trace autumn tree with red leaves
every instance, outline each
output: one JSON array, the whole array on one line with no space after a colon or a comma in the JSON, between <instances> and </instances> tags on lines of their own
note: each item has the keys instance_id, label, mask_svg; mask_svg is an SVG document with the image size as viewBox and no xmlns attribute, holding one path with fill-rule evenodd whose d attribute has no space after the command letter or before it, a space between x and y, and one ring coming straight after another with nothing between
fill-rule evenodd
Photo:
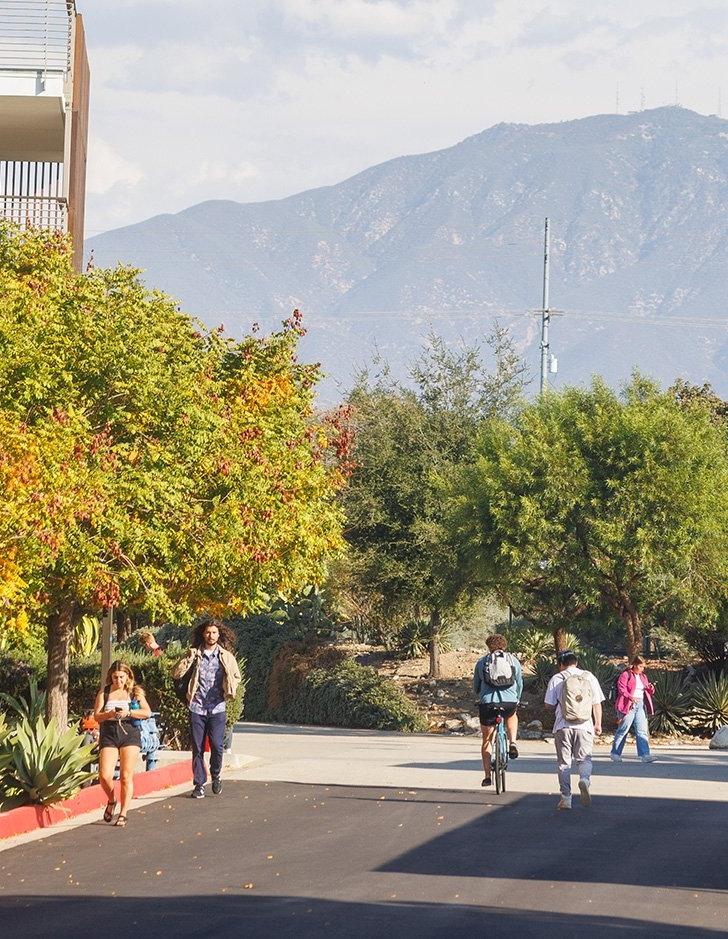
<instances>
[{"instance_id":1,"label":"autumn tree with red leaves","mask_svg":"<svg viewBox=\"0 0 728 939\"><path fill-rule=\"evenodd\" d=\"M313 392L320 375L317 367L297 363L296 350L303 327L298 312L285 322L280 332L233 341L217 330L209 332L182 313L168 296L145 289L132 269L73 271L68 241L52 233L20 231L5 225L0 231L0 477L4 495L0 539L0 624L23 609L46 624L48 663L48 713L62 725L67 721L68 650L79 617L113 605L188 622L199 612L246 614L264 606L272 593L289 595L324 578L328 558L339 549L341 522L336 496L348 469L338 427L313 415Z\"/></svg>"}]
</instances>

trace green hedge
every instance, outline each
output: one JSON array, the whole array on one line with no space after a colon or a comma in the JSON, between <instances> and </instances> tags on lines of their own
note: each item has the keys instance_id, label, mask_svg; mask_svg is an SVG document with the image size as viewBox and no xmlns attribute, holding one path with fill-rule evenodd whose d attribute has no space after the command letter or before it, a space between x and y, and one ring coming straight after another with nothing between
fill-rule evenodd
<instances>
[{"instance_id":1,"label":"green hedge","mask_svg":"<svg viewBox=\"0 0 728 939\"><path fill-rule=\"evenodd\" d=\"M171 677L171 671L178 658L170 656L153 657L145 653L126 652L123 657L133 669L137 681L143 687L152 710L160 712L160 720L172 740L176 739L179 749L190 749L188 707L174 695ZM69 719L76 722L84 711L93 707L100 685L100 658L98 655L87 659L72 661L69 670ZM0 662L0 691L16 696L27 696L30 677L35 676L41 689L45 686L45 666L35 667L27 662L20 662L8 657L1 657ZM236 698L227 702L227 726L231 727L240 719L243 709L246 681L245 660L238 658L242 679Z\"/></svg>"},{"instance_id":2,"label":"green hedge","mask_svg":"<svg viewBox=\"0 0 728 939\"><path fill-rule=\"evenodd\" d=\"M308 674L290 703L279 711L280 719L288 722L330 726L415 732L427 730L427 721L402 691L391 682L381 677L374 668L359 665L350 658L330 668L316 668Z\"/></svg>"},{"instance_id":3,"label":"green hedge","mask_svg":"<svg viewBox=\"0 0 728 939\"><path fill-rule=\"evenodd\" d=\"M246 659L247 688L244 703L243 714L244 720L257 721L276 720L270 714L267 701L269 679L275 658L281 648L292 641L300 640L307 631L306 625L290 619L285 608L267 613L226 623L235 630L238 642L238 648Z\"/></svg>"},{"instance_id":4,"label":"green hedge","mask_svg":"<svg viewBox=\"0 0 728 939\"><path fill-rule=\"evenodd\" d=\"M143 687L152 710L160 712L160 721L171 739L176 739L176 746L181 749L190 749L191 745L189 730L189 712L187 706L176 697L172 683L171 672L178 658L165 656L155 657L138 652L124 655L124 659L133 668L137 682ZM92 706L99 689L100 661L96 658L71 664L69 675L69 712L77 717ZM246 680L244 659L238 661L242 678L236 698L227 702L227 726L231 727L239 720L242 713Z\"/></svg>"},{"instance_id":5,"label":"green hedge","mask_svg":"<svg viewBox=\"0 0 728 939\"><path fill-rule=\"evenodd\" d=\"M372 669L360 666L330 644L317 641L316 634L330 634L329 624L319 629L309 608L281 604L269 613L230 622L238 637L238 646L246 657L248 683L243 716L248 720L359 728L413 731L427 730L426 720L398 687Z\"/></svg>"}]
</instances>

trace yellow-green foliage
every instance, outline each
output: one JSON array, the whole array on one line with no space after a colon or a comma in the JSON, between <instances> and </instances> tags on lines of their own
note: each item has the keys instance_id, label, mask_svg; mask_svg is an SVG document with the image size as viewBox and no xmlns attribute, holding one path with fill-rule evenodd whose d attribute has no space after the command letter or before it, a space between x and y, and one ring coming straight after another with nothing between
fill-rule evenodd
<instances>
[{"instance_id":1,"label":"yellow-green foliage","mask_svg":"<svg viewBox=\"0 0 728 939\"><path fill-rule=\"evenodd\" d=\"M187 622L198 612L245 614L263 607L275 593L289 594L323 578L329 556L340 547L341 519L337 501L346 455L337 423L316 420L312 410L318 369L295 361L301 320L295 315L272 335L233 341L192 321L164 294L148 291L130 268L74 273L67 242L50 233L21 232L6 225L0 227L0 486L3 495L0 531L0 634L21 610L48 624L50 662L64 661L72 637L66 623L113 604ZM51 673L49 691L64 684Z\"/></svg>"}]
</instances>

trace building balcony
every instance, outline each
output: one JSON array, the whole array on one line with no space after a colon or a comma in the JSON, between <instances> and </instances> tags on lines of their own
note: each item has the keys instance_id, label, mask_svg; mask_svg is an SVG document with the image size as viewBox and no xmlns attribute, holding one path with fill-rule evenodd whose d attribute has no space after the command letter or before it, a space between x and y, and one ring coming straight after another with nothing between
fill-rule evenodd
<instances>
[{"instance_id":1,"label":"building balcony","mask_svg":"<svg viewBox=\"0 0 728 939\"><path fill-rule=\"evenodd\" d=\"M1 159L62 162L64 153L66 112L72 97L73 55L76 11L74 0L0 0L0 126L3 130L0 152Z\"/></svg>"},{"instance_id":2,"label":"building balcony","mask_svg":"<svg viewBox=\"0 0 728 939\"><path fill-rule=\"evenodd\" d=\"M76 10L75 0L0 0L0 215L21 225L71 231L79 265L82 251L88 121L89 73L82 19Z\"/></svg>"}]
</instances>

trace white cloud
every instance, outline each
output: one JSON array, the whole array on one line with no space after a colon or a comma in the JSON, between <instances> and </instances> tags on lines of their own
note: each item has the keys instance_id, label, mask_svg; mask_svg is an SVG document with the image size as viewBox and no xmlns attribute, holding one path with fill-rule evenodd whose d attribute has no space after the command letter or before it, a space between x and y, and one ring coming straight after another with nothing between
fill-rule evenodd
<instances>
[{"instance_id":1,"label":"white cloud","mask_svg":"<svg viewBox=\"0 0 728 939\"><path fill-rule=\"evenodd\" d=\"M199 2L91 0L85 14L92 73L92 126L95 134L90 157L89 232L129 223L159 212L176 211L209 197L248 201L280 197L306 188L333 183L372 164L401 154L441 148L500 121L549 122L613 110L618 80L623 110L638 107L643 88L649 107L673 102L677 79L681 104L703 111L715 111L721 82L728 112L728 85L724 73L728 31L728 9L706 5L707 0L618 0L598 6L578 0L338 0L212 0Z\"/></svg>"},{"instance_id":2,"label":"white cloud","mask_svg":"<svg viewBox=\"0 0 728 939\"><path fill-rule=\"evenodd\" d=\"M373 36L388 36L411 37L427 35L440 31L457 9L458 4L449 0L414 0L406 5L390 0L280 0L280 7L289 19L298 24L323 26L341 35L360 39Z\"/></svg>"},{"instance_id":3,"label":"white cloud","mask_svg":"<svg viewBox=\"0 0 728 939\"><path fill-rule=\"evenodd\" d=\"M87 192L92 195L105 195L115 187L120 186L128 188L134 188L143 180L144 174L139 164L126 159L104 140L97 138L90 141L89 150L87 184Z\"/></svg>"}]
</instances>

